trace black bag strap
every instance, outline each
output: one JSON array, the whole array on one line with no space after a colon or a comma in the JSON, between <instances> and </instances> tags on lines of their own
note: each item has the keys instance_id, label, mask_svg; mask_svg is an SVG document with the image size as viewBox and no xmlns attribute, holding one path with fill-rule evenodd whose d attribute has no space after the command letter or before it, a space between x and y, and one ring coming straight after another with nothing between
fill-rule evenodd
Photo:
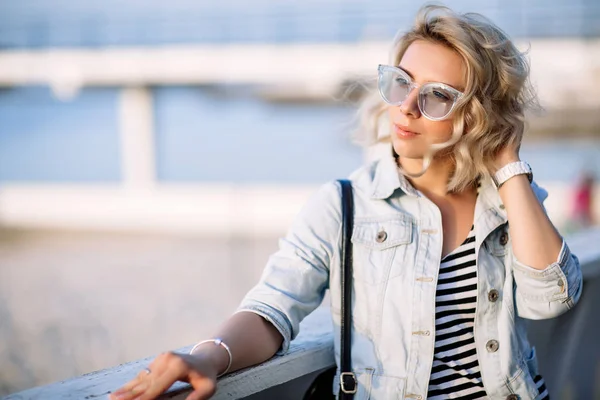
<instances>
[{"instance_id":1,"label":"black bag strap","mask_svg":"<svg viewBox=\"0 0 600 400\"><path fill-rule=\"evenodd\" d=\"M341 186L342 218L341 276L341 286L342 290L341 307L341 335L340 348L341 352L340 371L340 400L350 400L357 391L357 380L355 375L352 371L351 358L351 335L352 321L351 314L352 308L351 304L352 290L352 268L353 264L352 253L352 244L351 239L353 230L354 212L352 185L349 180L338 180Z\"/></svg>"}]
</instances>

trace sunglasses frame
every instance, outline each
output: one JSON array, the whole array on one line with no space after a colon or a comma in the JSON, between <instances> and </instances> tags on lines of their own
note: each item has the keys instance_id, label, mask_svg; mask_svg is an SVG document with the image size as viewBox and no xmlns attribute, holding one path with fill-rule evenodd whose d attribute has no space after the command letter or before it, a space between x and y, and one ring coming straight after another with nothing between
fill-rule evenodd
<instances>
[{"instance_id":1,"label":"sunglasses frame","mask_svg":"<svg viewBox=\"0 0 600 400\"><path fill-rule=\"evenodd\" d=\"M459 100L463 97L464 93L450 86L440 82L428 82L421 85L414 83L411 77L405 71L400 68L388 65L384 65L380 64L378 67L378 90L383 100L388 104L395 106L401 105L415 88L419 88L418 99L418 106L421 113L424 117L432 121L439 121L447 119L454 110ZM423 89L433 86L435 86L447 91L453 95L453 103L449 111L443 117L433 117L429 115L422 109L421 100L421 96ZM409 83L409 90L406 96L402 101L394 102L389 101L384 94L382 88L382 78L385 72L394 72L399 73L405 77Z\"/></svg>"}]
</instances>

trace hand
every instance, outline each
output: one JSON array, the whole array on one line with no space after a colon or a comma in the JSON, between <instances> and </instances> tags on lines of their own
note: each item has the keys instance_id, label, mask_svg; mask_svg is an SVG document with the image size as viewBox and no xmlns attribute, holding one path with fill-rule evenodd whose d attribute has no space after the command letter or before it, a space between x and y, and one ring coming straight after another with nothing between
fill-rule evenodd
<instances>
[{"instance_id":1,"label":"hand","mask_svg":"<svg viewBox=\"0 0 600 400\"><path fill-rule=\"evenodd\" d=\"M520 152L520 143L516 145L508 145L498 152L494 161L494 165L495 171L489 171L493 174L501 168L510 163L520 161L519 150Z\"/></svg>"},{"instance_id":2,"label":"hand","mask_svg":"<svg viewBox=\"0 0 600 400\"><path fill-rule=\"evenodd\" d=\"M185 400L205 400L213 396L217 389L216 378L218 373L210 360L200 355L179 354L168 352L160 355L150 364L149 368L139 373L137 377L108 396L112 400L149 400L154 399L168 389L175 381L184 381L191 384L194 390Z\"/></svg>"}]
</instances>

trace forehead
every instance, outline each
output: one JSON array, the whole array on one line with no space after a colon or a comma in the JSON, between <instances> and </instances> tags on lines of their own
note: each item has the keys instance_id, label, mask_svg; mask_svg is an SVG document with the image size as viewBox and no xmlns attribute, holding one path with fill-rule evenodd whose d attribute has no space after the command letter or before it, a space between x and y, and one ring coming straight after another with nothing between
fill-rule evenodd
<instances>
[{"instance_id":1,"label":"forehead","mask_svg":"<svg viewBox=\"0 0 600 400\"><path fill-rule=\"evenodd\" d=\"M466 84L466 67L462 58L457 52L444 45L421 40L418 40L409 45L398 65L411 75L415 82L419 83L434 82L442 82L463 91Z\"/></svg>"}]
</instances>

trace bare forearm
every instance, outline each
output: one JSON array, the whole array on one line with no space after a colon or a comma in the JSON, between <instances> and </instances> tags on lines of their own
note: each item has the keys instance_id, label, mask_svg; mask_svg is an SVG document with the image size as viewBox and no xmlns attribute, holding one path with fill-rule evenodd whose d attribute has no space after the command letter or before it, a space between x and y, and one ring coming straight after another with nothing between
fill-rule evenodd
<instances>
[{"instance_id":1,"label":"bare forearm","mask_svg":"<svg viewBox=\"0 0 600 400\"><path fill-rule=\"evenodd\" d=\"M230 371L234 371L264 362L273 356L279 348L283 340L282 336L272 324L257 314L250 312L241 312L233 315L225 322L214 337L219 337L230 348L232 355L232 365ZM203 357L208 357L215 366L217 373L223 372L227 367L229 360L229 356L223 347L209 343L199 346L193 354Z\"/></svg>"},{"instance_id":2,"label":"bare forearm","mask_svg":"<svg viewBox=\"0 0 600 400\"><path fill-rule=\"evenodd\" d=\"M513 252L517 260L536 269L543 269L557 260L562 244L562 239L537 199L526 175L518 175L505 182L498 191L507 210L509 225L509 232L511 236Z\"/></svg>"}]
</instances>

